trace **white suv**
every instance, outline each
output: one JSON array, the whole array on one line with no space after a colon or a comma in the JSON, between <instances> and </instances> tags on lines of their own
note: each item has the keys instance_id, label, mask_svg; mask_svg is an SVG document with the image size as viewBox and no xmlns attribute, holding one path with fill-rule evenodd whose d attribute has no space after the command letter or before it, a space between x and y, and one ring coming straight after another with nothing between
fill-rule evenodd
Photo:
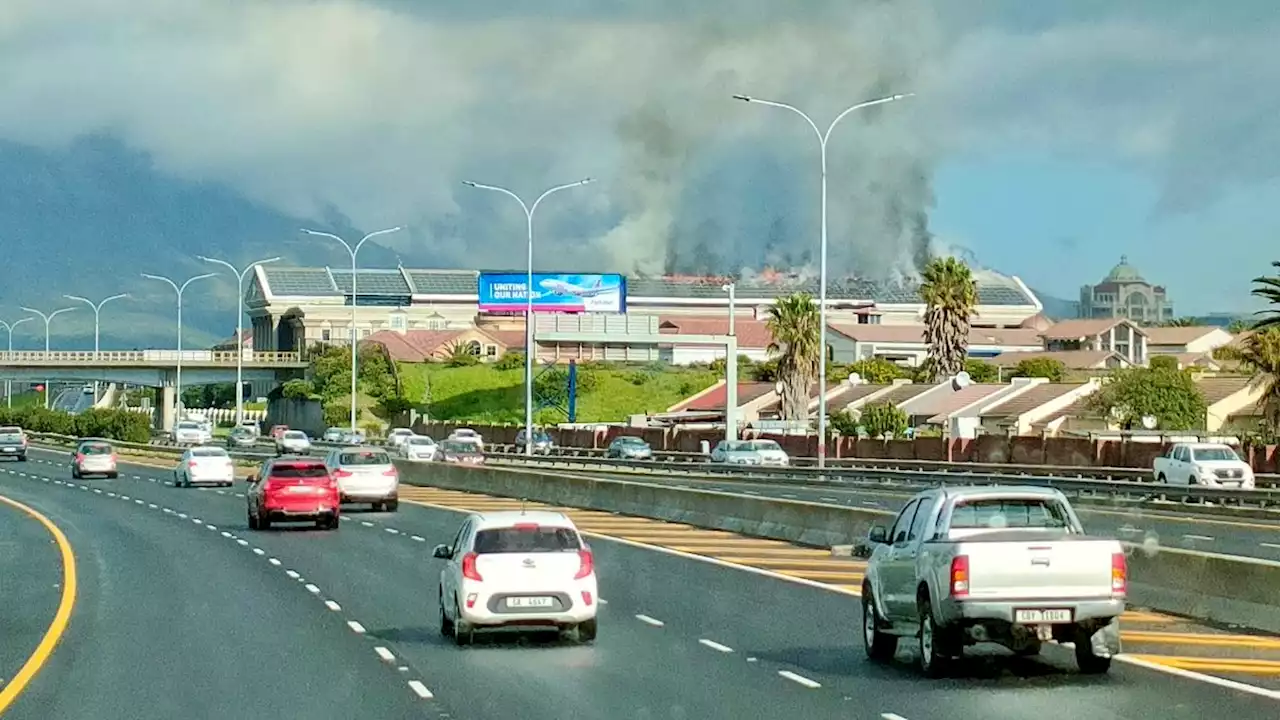
<instances>
[{"instance_id":1,"label":"white suv","mask_svg":"<svg viewBox=\"0 0 1280 720\"><path fill-rule=\"evenodd\" d=\"M375 511L385 510L395 512L398 508L398 471L388 453L383 449L368 447L345 447L330 451L326 457L325 463L331 475L338 483L342 503L365 502L370 503Z\"/></svg>"},{"instance_id":2,"label":"white suv","mask_svg":"<svg viewBox=\"0 0 1280 720\"><path fill-rule=\"evenodd\" d=\"M557 628L562 632L575 631L579 642L593 642L597 633L598 593L593 554L570 519L564 513L544 511L510 511L469 515L451 545L438 545L433 556L446 561L440 573L439 594L441 633L459 645L471 644L476 628Z\"/></svg>"}]
</instances>

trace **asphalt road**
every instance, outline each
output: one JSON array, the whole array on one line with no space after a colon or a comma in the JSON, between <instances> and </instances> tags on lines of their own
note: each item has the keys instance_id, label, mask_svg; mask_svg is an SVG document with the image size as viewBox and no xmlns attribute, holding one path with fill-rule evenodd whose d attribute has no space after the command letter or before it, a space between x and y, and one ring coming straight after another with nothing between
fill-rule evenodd
<instances>
[{"instance_id":1,"label":"asphalt road","mask_svg":"<svg viewBox=\"0 0 1280 720\"><path fill-rule=\"evenodd\" d=\"M15 485L64 514L91 565L102 568L102 555L145 568L157 578L129 589L105 585L142 608L102 607L96 623L74 619L71 632L79 647L55 655L65 668L41 676L47 702L55 686L85 685L58 707L81 708L93 695L163 704L165 717L256 717L257 701L270 695L254 678L270 677L276 697L316 696L315 701L273 712L274 717L403 717L408 712L463 718L628 719L783 717L1025 720L1077 720L1081 717L1186 720L1227 713L1235 720L1274 719L1276 701L1129 665L1118 664L1106 678L1079 676L1065 653L1037 659L978 658L958 678L927 682L911 668L906 650L894 666L868 664L859 645L857 600L842 594L606 540L594 542L601 581L601 635L592 647L531 638L490 637L470 649L456 649L439 636L436 600L438 562L429 557L432 544L449 541L462 517L457 513L403 503L399 513L349 513L339 532L245 530L243 486L227 490L183 490L164 485L169 471L130 467L120 479L58 485L43 476L69 482L64 468L35 461L22 478L0 473L0 487ZM401 666L435 695L406 708L379 706L405 694ZM119 706L89 705L95 718L149 717ZM122 633L110 620L132 613L151 619ZM174 699L186 687L198 687L202 704ZM29 717L89 717L29 709ZM86 585L105 595L101 569ZM365 704L357 709L346 698L356 685ZM379 668L375 647L394 658ZM144 677L164 686L146 691ZM122 688L102 682L108 673ZM33 707L40 695L21 699Z\"/></svg>"},{"instance_id":2,"label":"asphalt road","mask_svg":"<svg viewBox=\"0 0 1280 720\"><path fill-rule=\"evenodd\" d=\"M1264 520L1235 520L1202 515L1192 516L1185 513L1142 510L1118 507L1114 509L1077 505L1076 509L1089 532L1140 543L1150 537L1160 544L1171 547L1276 560L1280 561L1280 522ZM782 483L774 484L756 482L698 481L679 476L667 477L644 475L610 475L593 472L567 471L572 474L623 479L633 482L651 483L696 489L712 490L898 512L911 494L833 486L817 488Z\"/></svg>"},{"instance_id":3,"label":"asphalt road","mask_svg":"<svg viewBox=\"0 0 1280 720\"><path fill-rule=\"evenodd\" d=\"M4 613L0 621L0 688L12 680L39 645L56 612L61 597L62 573L59 551L50 534L37 520L21 510L0 502L0 612Z\"/></svg>"}]
</instances>

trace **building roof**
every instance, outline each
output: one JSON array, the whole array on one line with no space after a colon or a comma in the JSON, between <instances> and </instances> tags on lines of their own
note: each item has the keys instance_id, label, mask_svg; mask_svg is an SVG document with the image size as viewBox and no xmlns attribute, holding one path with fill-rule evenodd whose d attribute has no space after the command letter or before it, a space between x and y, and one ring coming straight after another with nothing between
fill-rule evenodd
<instances>
[{"instance_id":1,"label":"building roof","mask_svg":"<svg viewBox=\"0 0 1280 720\"><path fill-rule=\"evenodd\" d=\"M902 384L895 388L890 390L884 395L879 398L877 402L889 403L896 406L901 405L915 398L919 395L935 386L927 384Z\"/></svg>"},{"instance_id":2,"label":"building roof","mask_svg":"<svg viewBox=\"0 0 1280 720\"><path fill-rule=\"evenodd\" d=\"M1008 352L989 358L982 358L986 362L1001 367L1013 367L1026 360L1037 359L1049 359L1058 360L1069 370L1084 370L1105 367L1106 361L1113 356L1122 359L1118 354L1110 351L1081 351L1042 351Z\"/></svg>"},{"instance_id":3,"label":"building roof","mask_svg":"<svg viewBox=\"0 0 1280 720\"><path fill-rule=\"evenodd\" d=\"M1010 385L994 383L976 383L956 390L948 380L931 387L937 390L925 396L917 397L900 404L901 409L911 416L925 416L933 419L950 414L997 392L1007 389Z\"/></svg>"},{"instance_id":4,"label":"building roof","mask_svg":"<svg viewBox=\"0 0 1280 720\"><path fill-rule=\"evenodd\" d=\"M1119 262L1107 275L1103 282L1126 283L1140 283L1144 281L1137 269L1128 263L1127 256L1122 255Z\"/></svg>"},{"instance_id":5,"label":"building roof","mask_svg":"<svg viewBox=\"0 0 1280 720\"><path fill-rule=\"evenodd\" d=\"M728 316L705 316L659 315L659 333L667 334L724 335L728 333ZM749 318L735 317L734 331L740 349L766 349L772 344L773 338L766 322Z\"/></svg>"},{"instance_id":6,"label":"building roof","mask_svg":"<svg viewBox=\"0 0 1280 720\"><path fill-rule=\"evenodd\" d=\"M876 393L888 389L892 385L884 384L866 384L850 385L846 383L842 383L840 388L827 398L829 408L842 408Z\"/></svg>"},{"instance_id":7,"label":"building roof","mask_svg":"<svg viewBox=\"0 0 1280 720\"><path fill-rule=\"evenodd\" d=\"M726 409L727 389L727 383L721 382L705 393L680 403L671 408L670 412L693 411L717 411L722 412ZM738 387L738 406L741 407L774 391L776 384L768 382L739 382Z\"/></svg>"},{"instance_id":8,"label":"building roof","mask_svg":"<svg viewBox=\"0 0 1280 720\"><path fill-rule=\"evenodd\" d=\"M1202 376L1195 382L1205 399L1207 404L1211 406L1245 389L1250 384L1250 378L1246 376Z\"/></svg>"},{"instance_id":9,"label":"building roof","mask_svg":"<svg viewBox=\"0 0 1280 720\"><path fill-rule=\"evenodd\" d=\"M1184 326L1180 327L1150 327L1145 329L1148 339L1148 346L1159 345L1170 345L1183 346L1201 339L1210 334L1217 332L1226 332L1221 328L1214 326Z\"/></svg>"},{"instance_id":10,"label":"building roof","mask_svg":"<svg viewBox=\"0 0 1280 720\"><path fill-rule=\"evenodd\" d=\"M1024 414L1082 388L1087 383L1040 383L1021 393L984 411L982 416L997 419L1012 419Z\"/></svg>"},{"instance_id":11,"label":"building roof","mask_svg":"<svg viewBox=\"0 0 1280 720\"><path fill-rule=\"evenodd\" d=\"M726 281L734 281L737 297L746 300L771 299L794 292L819 293L816 280L796 276L765 273L753 278L736 278L700 276L627 277L627 290L630 297L724 299L723 286ZM456 296L473 299L477 294L479 271L472 270L410 269L361 269L357 273L357 289L368 287L372 296L379 293ZM349 294L351 270L262 266L270 292L276 296L327 297ZM827 290L829 298L863 302L921 304L918 285L855 279L829 281ZM1039 301L1015 278L985 271L975 274L979 304L995 306L1033 306Z\"/></svg>"},{"instance_id":12,"label":"building roof","mask_svg":"<svg viewBox=\"0 0 1280 720\"><path fill-rule=\"evenodd\" d=\"M832 323L829 328L848 338L858 342L904 344L921 344L925 342L924 325L895 325L840 323ZM969 346L994 345L1020 347L1041 347L1042 343L1039 330L1024 328L978 328L970 328L969 339Z\"/></svg>"},{"instance_id":13,"label":"building roof","mask_svg":"<svg viewBox=\"0 0 1280 720\"><path fill-rule=\"evenodd\" d=\"M1047 340L1076 340L1099 335L1121 324L1127 324L1140 334L1147 334L1144 330L1125 318L1100 318L1098 319L1080 319L1068 320L1054 324L1042 333L1042 337Z\"/></svg>"},{"instance_id":14,"label":"building roof","mask_svg":"<svg viewBox=\"0 0 1280 720\"><path fill-rule=\"evenodd\" d=\"M1065 417L1088 418L1096 418L1100 416L1090 405L1091 396L1084 396L1033 423L1032 427L1041 431L1050 424Z\"/></svg>"}]
</instances>

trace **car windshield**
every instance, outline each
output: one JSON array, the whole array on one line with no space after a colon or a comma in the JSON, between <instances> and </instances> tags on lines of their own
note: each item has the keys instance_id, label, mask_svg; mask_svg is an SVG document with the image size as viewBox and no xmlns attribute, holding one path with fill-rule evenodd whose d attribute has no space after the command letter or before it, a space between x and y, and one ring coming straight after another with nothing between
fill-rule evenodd
<instances>
[{"instance_id":1,"label":"car windshield","mask_svg":"<svg viewBox=\"0 0 1280 720\"><path fill-rule=\"evenodd\" d=\"M197 449L193 449L191 454L195 457L229 457L226 451L220 448L199 448Z\"/></svg>"},{"instance_id":2,"label":"car windshield","mask_svg":"<svg viewBox=\"0 0 1280 720\"><path fill-rule=\"evenodd\" d=\"M182 421L177 424L177 428L181 430L197 430L202 429L198 423L191 421Z\"/></svg>"},{"instance_id":3,"label":"car windshield","mask_svg":"<svg viewBox=\"0 0 1280 720\"><path fill-rule=\"evenodd\" d=\"M109 455L113 453L113 449L109 444L103 443L87 443L80 446L79 453L86 455Z\"/></svg>"},{"instance_id":4,"label":"car windshield","mask_svg":"<svg viewBox=\"0 0 1280 720\"><path fill-rule=\"evenodd\" d=\"M724 448L726 452L749 452L754 450L751 443L738 441L739 442L732 442L726 443Z\"/></svg>"},{"instance_id":5,"label":"car windshield","mask_svg":"<svg viewBox=\"0 0 1280 720\"><path fill-rule=\"evenodd\" d=\"M646 444L645 441L640 438L634 437L619 437L614 442L621 446L629 445L634 446L642 446Z\"/></svg>"},{"instance_id":6,"label":"car windshield","mask_svg":"<svg viewBox=\"0 0 1280 720\"><path fill-rule=\"evenodd\" d=\"M1067 528L1069 524L1065 510L1059 502L1051 499L1030 498L1024 499L992 498L961 501L956 504L952 512L950 527L954 529L980 529L997 530L1009 528Z\"/></svg>"},{"instance_id":7,"label":"car windshield","mask_svg":"<svg viewBox=\"0 0 1280 720\"><path fill-rule=\"evenodd\" d=\"M412 437L407 440L407 443L411 445L420 445L429 446L435 444L433 439L429 437L423 437Z\"/></svg>"},{"instance_id":8,"label":"car windshield","mask_svg":"<svg viewBox=\"0 0 1280 720\"><path fill-rule=\"evenodd\" d=\"M474 437L478 434L474 430L468 429L457 429L452 434L457 437Z\"/></svg>"},{"instance_id":9,"label":"car windshield","mask_svg":"<svg viewBox=\"0 0 1280 720\"><path fill-rule=\"evenodd\" d=\"M232 430L231 435L237 437L251 436L254 433L250 429L243 427L237 427Z\"/></svg>"},{"instance_id":10,"label":"car windshield","mask_svg":"<svg viewBox=\"0 0 1280 720\"><path fill-rule=\"evenodd\" d=\"M22 429L20 427L12 426L7 426L3 427L0 427L0 434L18 434L22 433Z\"/></svg>"},{"instance_id":11,"label":"car windshield","mask_svg":"<svg viewBox=\"0 0 1280 720\"><path fill-rule=\"evenodd\" d=\"M572 528L560 527L545 527L531 524L527 527L521 526L483 530L477 532L474 550L479 554L567 552L581 549L581 544L576 532Z\"/></svg>"},{"instance_id":12,"label":"car windshield","mask_svg":"<svg viewBox=\"0 0 1280 720\"><path fill-rule=\"evenodd\" d=\"M1233 450L1227 447L1207 447L1193 449L1194 461L1237 461L1240 459Z\"/></svg>"},{"instance_id":13,"label":"car windshield","mask_svg":"<svg viewBox=\"0 0 1280 720\"><path fill-rule=\"evenodd\" d=\"M344 466L383 465L387 465L391 463L390 457L385 452L377 451L363 451L361 452L341 453L339 460L340 464Z\"/></svg>"},{"instance_id":14,"label":"car windshield","mask_svg":"<svg viewBox=\"0 0 1280 720\"><path fill-rule=\"evenodd\" d=\"M473 443L453 441L449 441L442 444L443 450L448 453L454 453L458 454L469 453L474 453L478 452L477 446Z\"/></svg>"},{"instance_id":15,"label":"car windshield","mask_svg":"<svg viewBox=\"0 0 1280 720\"><path fill-rule=\"evenodd\" d=\"M777 442L770 440L755 440L747 444L749 448L759 451L781 451L782 449Z\"/></svg>"},{"instance_id":16,"label":"car windshield","mask_svg":"<svg viewBox=\"0 0 1280 720\"><path fill-rule=\"evenodd\" d=\"M320 464L309 464L307 465L276 465L271 468L270 477L287 479L294 478L312 478L325 477L328 473L326 467Z\"/></svg>"}]
</instances>

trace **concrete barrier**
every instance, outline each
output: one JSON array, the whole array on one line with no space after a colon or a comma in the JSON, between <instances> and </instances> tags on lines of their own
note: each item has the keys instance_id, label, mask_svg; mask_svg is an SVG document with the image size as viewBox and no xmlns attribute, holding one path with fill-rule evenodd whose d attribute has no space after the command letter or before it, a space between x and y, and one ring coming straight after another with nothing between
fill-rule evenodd
<instances>
[{"instance_id":1,"label":"concrete barrier","mask_svg":"<svg viewBox=\"0 0 1280 720\"><path fill-rule=\"evenodd\" d=\"M542 472L506 467L472 467L457 465L397 462L402 483L485 494L534 502L658 519L818 547L841 548L862 543L871 525L891 523L895 512L787 500ZM1280 633L1280 562L1125 543L1129 553L1130 601L1134 606Z\"/></svg>"}]
</instances>

